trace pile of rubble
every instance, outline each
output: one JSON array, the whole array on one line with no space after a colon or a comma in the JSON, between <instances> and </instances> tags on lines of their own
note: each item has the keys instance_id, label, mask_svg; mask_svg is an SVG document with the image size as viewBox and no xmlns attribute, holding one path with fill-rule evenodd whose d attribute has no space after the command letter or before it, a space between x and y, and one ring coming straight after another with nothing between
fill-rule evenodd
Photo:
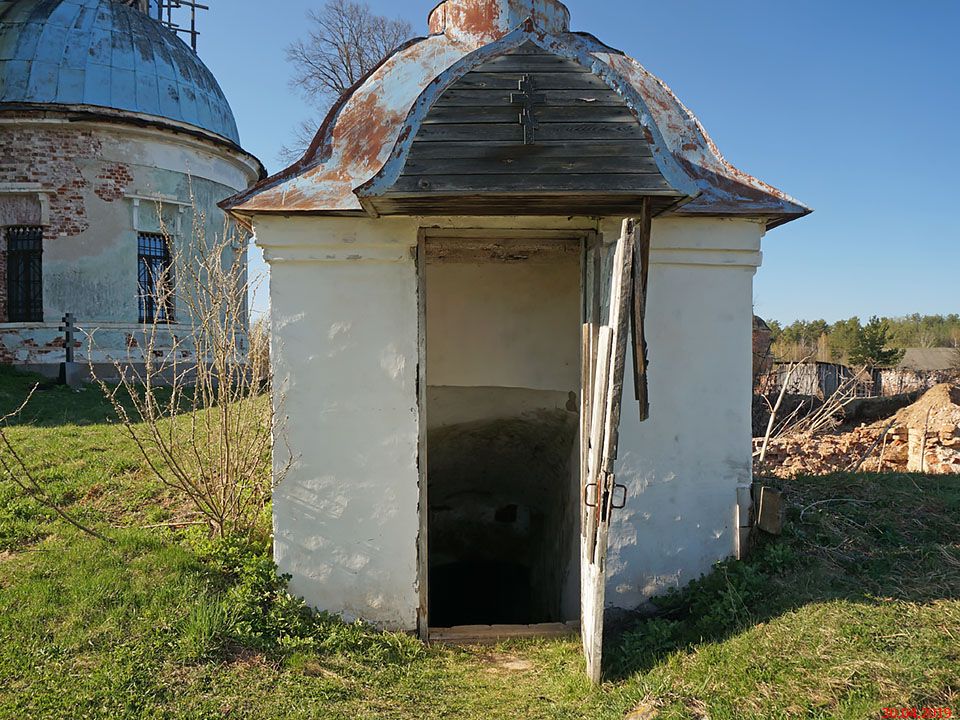
<instances>
[{"instance_id":1,"label":"pile of rubble","mask_svg":"<svg viewBox=\"0 0 960 720\"><path fill-rule=\"evenodd\" d=\"M935 474L960 473L960 385L942 384L934 387L922 396L918 402L900 411L896 416L890 435L901 443L906 443L908 447L907 470L913 472L926 472Z\"/></svg>"},{"instance_id":2,"label":"pile of rubble","mask_svg":"<svg viewBox=\"0 0 960 720\"><path fill-rule=\"evenodd\" d=\"M755 467L756 473L787 477L854 470L923 472L933 474L960 473L960 386L942 384L934 387L913 404L899 411L892 417L851 429L814 435L790 435L770 440L762 467ZM763 440L758 438L754 442L754 458L758 457Z\"/></svg>"}]
</instances>

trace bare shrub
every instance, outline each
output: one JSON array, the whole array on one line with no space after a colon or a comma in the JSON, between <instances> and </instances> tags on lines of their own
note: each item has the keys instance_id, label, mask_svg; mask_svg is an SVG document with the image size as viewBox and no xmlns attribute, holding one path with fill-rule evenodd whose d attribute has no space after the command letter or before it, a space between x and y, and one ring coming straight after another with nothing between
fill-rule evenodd
<instances>
[{"instance_id":1,"label":"bare shrub","mask_svg":"<svg viewBox=\"0 0 960 720\"><path fill-rule=\"evenodd\" d=\"M246 234L231 224L210 238L203 213L195 207L192 231L176 243L164 229L170 251L170 263L154 272L151 296L142 300L153 304L153 316L130 346L126 360L113 362L120 382L115 385L96 378L156 478L191 504L220 536L234 533L251 534L256 528L270 497L272 485L270 458L275 427L273 404L264 389L269 387L270 369L266 332L248 332ZM90 337L92 359L95 334ZM91 360L91 373L97 372Z\"/></svg>"},{"instance_id":2,"label":"bare shrub","mask_svg":"<svg viewBox=\"0 0 960 720\"><path fill-rule=\"evenodd\" d=\"M870 374L866 367L855 368L853 372L843 376L836 390L819 404L813 403L803 403L798 405L785 417L779 417L780 410L794 374L798 369L812 359L808 357L789 365L781 379L781 385L775 401L771 402L767 396L763 396L769 408L769 417L767 425L757 457L756 466L758 472L762 471L771 440L792 437L811 437L836 429L844 422L847 408L863 396L862 388L870 380Z\"/></svg>"},{"instance_id":3,"label":"bare shrub","mask_svg":"<svg viewBox=\"0 0 960 720\"><path fill-rule=\"evenodd\" d=\"M791 363L788 367L784 375L780 380L780 388L775 402L771 403L769 398L765 395L761 396L768 405L769 416L757 462L758 467L762 467L765 460L770 440L780 436L777 432L777 417L793 376L797 369L805 362L809 360L809 356Z\"/></svg>"},{"instance_id":4,"label":"bare shrub","mask_svg":"<svg viewBox=\"0 0 960 720\"><path fill-rule=\"evenodd\" d=\"M269 321L264 318L260 318L255 321L250 329L250 337L248 355L256 354L260 357L251 357L249 364L253 371L260 371L259 382L261 389L265 392L272 392L271 382L270 339Z\"/></svg>"}]
</instances>

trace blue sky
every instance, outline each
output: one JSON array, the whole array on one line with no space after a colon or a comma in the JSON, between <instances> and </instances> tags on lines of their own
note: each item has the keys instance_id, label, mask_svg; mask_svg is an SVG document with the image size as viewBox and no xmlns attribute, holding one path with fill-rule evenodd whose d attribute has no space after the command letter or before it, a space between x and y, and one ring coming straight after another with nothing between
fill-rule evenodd
<instances>
[{"instance_id":1,"label":"blue sky","mask_svg":"<svg viewBox=\"0 0 960 720\"><path fill-rule=\"evenodd\" d=\"M773 231L764 240L764 263L755 281L756 311L779 321L822 317L830 321L855 315L960 312L960 143L957 139L960 116L960 2L945 0L913 2L815 0L789 3L766 0L569 0L573 29L588 31L631 55L664 80L699 117L729 161L816 208L813 215ZM288 83L291 72L283 54L287 45L305 32L305 13L321 0L214 0L201 21L200 55L218 78L235 111L244 146L259 157L271 172L281 168L277 150L289 139L289 129L311 113ZM433 0L373 1L369 4L381 13L408 19L417 34L424 34ZM262 311L267 300L261 292L254 305Z\"/></svg>"}]
</instances>

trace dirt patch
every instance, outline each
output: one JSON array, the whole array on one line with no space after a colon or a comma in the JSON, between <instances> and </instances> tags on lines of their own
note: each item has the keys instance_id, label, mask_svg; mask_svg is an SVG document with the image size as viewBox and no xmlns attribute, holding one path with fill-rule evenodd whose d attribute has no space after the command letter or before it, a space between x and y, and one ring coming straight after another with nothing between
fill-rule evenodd
<instances>
[{"instance_id":1,"label":"dirt patch","mask_svg":"<svg viewBox=\"0 0 960 720\"><path fill-rule=\"evenodd\" d=\"M265 658L262 654L247 648L239 648L232 654L231 663L236 666L249 667L261 666L266 664Z\"/></svg>"},{"instance_id":2,"label":"dirt patch","mask_svg":"<svg viewBox=\"0 0 960 720\"><path fill-rule=\"evenodd\" d=\"M624 720L654 720L659 717L660 713L656 705L651 702L644 702L641 703L625 716Z\"/></svg>"},{"instance_id":3,"label":"dirt patch","mask_svg":"<svg viewBox=\"0 0 960 720\"><path fill-rule=\"evenodd\" d=\"M535 670L535 665L529 661L508 653L487 653L479 656L479 660L487 666L486 670L490 672L529 672Z\"/></svg>"}]
</instances>

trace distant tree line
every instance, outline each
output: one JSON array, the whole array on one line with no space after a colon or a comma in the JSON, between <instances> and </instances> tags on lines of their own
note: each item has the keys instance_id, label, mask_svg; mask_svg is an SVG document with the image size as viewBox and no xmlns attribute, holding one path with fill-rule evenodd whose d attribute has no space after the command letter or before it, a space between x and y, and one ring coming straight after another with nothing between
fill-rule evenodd
<instances>
[{"instance_id":1,"label":"distant tree line","mask_svg":"<svg viewBox=\"0 0 960 720\"><path fill-rule=\"evenodd\" d=\"M901 317L873 317L864 323L856 316L830 324L823 320L798 320L785 326L776 321L767 321L772 331L773 353L776 359L790 361L810 358L827 362L838 362L856 365L887 366L896 365L902 358L905 348L922 347L926 348L941 347L960 348L960 314L938 315L913 314Z\"/></svg>"}]
</instances>

